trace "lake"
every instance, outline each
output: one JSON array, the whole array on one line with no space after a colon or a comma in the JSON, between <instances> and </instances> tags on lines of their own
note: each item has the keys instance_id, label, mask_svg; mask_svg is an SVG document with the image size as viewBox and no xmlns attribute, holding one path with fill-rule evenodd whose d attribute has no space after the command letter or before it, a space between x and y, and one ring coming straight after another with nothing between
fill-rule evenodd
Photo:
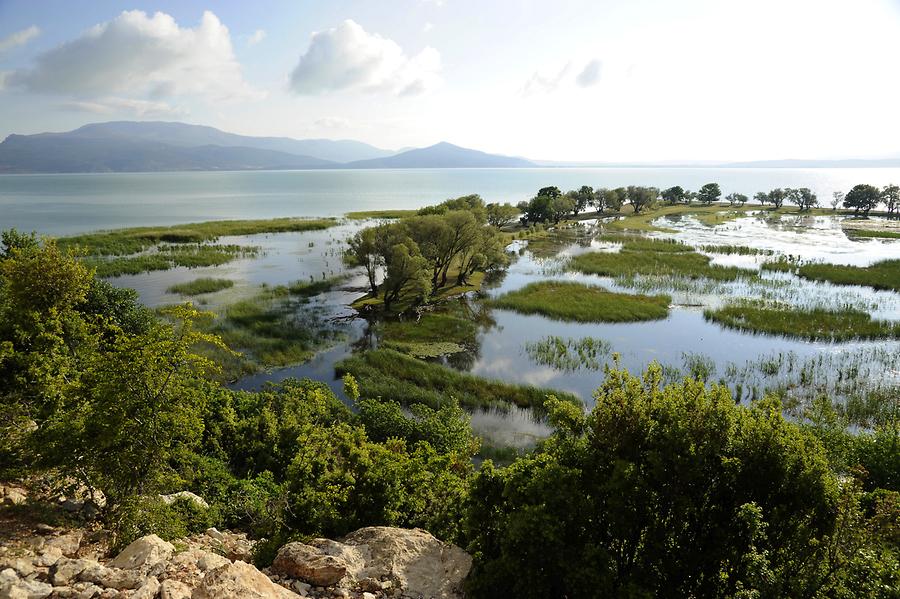
<instances>
[{"instance_id":1,"label":"lake","mask_svg":"<svg viewBox=\"0 0 900 599\"><path fill-rule=\"evenodd\" d=\"M849 169L601 168L537 168L533 169L445 169L278 171L0 175L0 230L12 227L53 235L64 235L93 230L146 225L165 225L221 219L269 218L283 216L338 216L349 211L397 208L416 208L452 197L478 192L487 202L518 202L532 196L539 188L553 184L565 190L586 185L601 187L650 185L662 188L676 185L695 190L707 182L719 182L724 195L734 191L748 195L778 187L809 187L818 194L821 204L827 205L834 190L848 191L854 184L865 183L881 186L891 182L900 183L900 168Z\"/></svg>"}]
</instances>

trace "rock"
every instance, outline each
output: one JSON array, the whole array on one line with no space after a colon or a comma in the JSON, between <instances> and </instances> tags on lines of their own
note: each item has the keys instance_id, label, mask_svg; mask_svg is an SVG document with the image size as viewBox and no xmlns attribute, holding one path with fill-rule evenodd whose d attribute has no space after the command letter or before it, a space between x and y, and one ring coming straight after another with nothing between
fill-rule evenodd
<instances>
[{"instance_id":1,"label":"rock","mask_svg":"<svg viewBox=\"0 0 900 599\"><path fill-rule=\"evenodd\" d=\"M47 547L42 550L41 555L34 560L34 564L41 567L52 567L63 555L61 550L57 547Z\"/></svg>"},{"instance_id":2,"label":"rock","mask_svg":"<svg viewBox=\"0 0 900 599\"><path fill-rule=\"evenodd\" d=\"M20 579L17 573L12 567L7 567L0 571L0 586L9 583L16 582Z\"/></svg>"},{"instance_id":3,"label":"rock","mask_svg":"<svg viewBox=\"0 0 900 599\"><path fill-rule=\"evenodd\" d=\"M135 569L144 567L149 568L161 561L165 561L171 558L175 550L173 545L163 540L154 533L140 538L132 542L117 556L107 564L110 568Z\"/></svg>"},{"instance_id":4,"label":"rock","mask_svg":"<svg viewBox=\"0 0 900 599\"><path fill-rule=\"evenodd\" d=\"M310 585L296 579L290 586L298 593L302 595L308 594L312 587Z\"/></svg>"},{"instance_id":5,"label":"rock","mask_svg":"<svg viewBox=\"0 0 900 599\"><path fill-rule=\"evenodd\" d=\"M105 587L119 590L126 589L137 589L143 584L145 577L139 570L125 570L107 567L98 564L97 566L91 566L87 568L77 576L80 581L93 583Z\"/></svg>"},{"instance_id":6,"label":"rock","mask_svg":"<svg viewBox=\"0 0 900 599\"><path fill-rule=\"evenodd\" d=\"M296 579L300 579L313 585L322 587L334 585L348 574L351 566L349 562L342 557L333 555L318 547L299 542L291 542L280 548L271 567L273 571Z\"/></svg>"},{"instance_id":7,"label":"rock","mask_svg":"<svg viewBox=\"0 0 900 599\"><path fill-rule=\"evenodd\" d=\"M89 567L99 566L99 564L93 560L79 559L71 559L63 557L58 559L56 563L50 568L50 581L55 586L66 586L80 575L83 571Z\"/></svg>"},{"instance_id":8,"label":"rock","mask_svg":"<svg viewBox=\"0 0 900 599\"><path fill-rule=\"evenodd\" d=\"M472 564L472 558L459 547L441 542L429 533L420 529L404 529L389 527L367 527L356 531L342 539L342 543L356 549L365 560L365 568L356 575L385 580L395 580L403 594L440 598L462 598L462 582L468 574Z\"/></svg>"},{"instance_id":9,"label":"rock","mask_svg":"<svg viewBox=\"0 0 900 599\"><path fill-rule=\"evenodd\" d=\"M298 595L289 590L275 584L265 575L249 563L237 561L215 569L206 574L199 586L192 592L192 599L230 599L234 598L249 599L297 599Z\"/></svg>"},{"instance_id":10,"label":"rock","mask_svg":"<svg viewBox=\"0 0 900 599\"><path fill-rule=\"evenodd\" d=\"M0 593L0 598L7 599L43 599L49 596L53 591L53 587L49 584L34 580L20 579L16 576L14 580L10 578L7 573L13 571L9 569L0 574Z\"/></svg>"},{"instance_id":11,"label":"rock","mask_svg":"<svg viewBox=\"0 0 900 599\"><path fill-rule=\"evenodd\" d=\"M219 567L231 563L229 559L221 555L201 550L199 558L196 563L197 567L202 571L205 572Z\"/></svg>"},{"instance_id":12,"label":"rock","mask_svg":"<svg viewBox=\"0 0 900 599\"><path fill-rule=\"evenodd\" d=\"M153 599L156 597L160 587L160 584L155 577L150 577L132 594L130 599Z\"/></svg>"},{"instance_id":13,"label":"rock","mask_svg":"<svg viewBox=\"0 0 900 599\"><path fill-rule=\"evenodd\" d=\"M166 495L160 495L160 498L167 506L181 499L185 499L191 501L198 507L205 509L209 509L209 504L201 497L189 491L183 491Z\"/></svg>"},{"instance_id":14,"label":"rock","mask_svg":"<svg viewBox=\"0 0 900 599\"><path fill-rule=\"evenodd\" d=\"M0 488L0 497L2 497L2 501L0 503L12 505L24 505L27 501L27 492L23 487L6 487Z\"/></svg>"},{"instance_id":15,"label":"rock","mask_svg":"<svg viewBox=\"0 0 900 599\"><path fill-rule=\"evenodd\" d=\"M17 558L7 558L0 561L0 569L5 569L9 568L15 571L18 576L26 577L34 573L35 567L32 559L23 557Z\"/></svg>"},{"instance_id":16,"label":"rock","mask_svg":"<svg viewBox=\"0 0 900 599\"><path fill-rule=\"evenodd\" d=\"M159 592L160 599L190 599L192 590L187 584L173 579L164 580L160 585Z\"/></svg>"},{"instance_id":17,"label":"rock","mask_svg":"<svg viewBox=\"0 0 900 599\"><path fill-rule=\"evenodd\" d=\"M368 592L363 592L362 595L362 599L376 599L376 595L374 593Z\"/></svg>"},{"instance_id":18,"label":"rock","mask_svg":"<svg viewBox=\"0 0 900 599\"><path fill-rule=\"evenodd\" d=\"M83 536L83 531L77 530L56 537L52 537L45 540L44 548L58 548L62 554L68 557L72 557L76 555L80 546Z\"/></svg>"},{"instance_id":19,"label":"rock","mask_svg":"<svg viewBox=\"0 0 900 599\"><path fill-rule=\"evenodd\" d=\"M209 527L205 532L206 535L212 538L221 542L225 540L225 537L223 533L219 531L214 527Z\"/></svg>"}]
</instances>

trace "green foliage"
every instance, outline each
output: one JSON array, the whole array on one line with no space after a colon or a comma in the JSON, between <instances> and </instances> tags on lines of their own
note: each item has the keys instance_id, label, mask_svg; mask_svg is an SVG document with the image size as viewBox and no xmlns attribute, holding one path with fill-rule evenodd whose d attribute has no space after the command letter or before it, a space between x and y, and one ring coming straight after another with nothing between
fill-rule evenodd
<instances>
[{"instance_id":1,"label":"green foliage","mask_svg":"<svg viewBox=\"0 0 900 599\"><path fill-rule=\"evenodd\" d=\"M739 591L760 593L764 596L800 596L808 587L807 566L827 559L838 506L837 485L815 440L781 417L779 405L767 400L748 409L735 404L725 387L712 387L690 380L661 389L659 367L651 367L642 380L614 369L595 395L597 405L586 418L551 408L551 420L559 429L538 451L499 471L486 462L472 485L468 522L475 567L470 579L470 596L568 597L736 596Z\"/></svg>"},{"instance_id":2,"label":"green foliage","mask_svg":"<svg viewBox=\"0 0 900 599\"><path fill-rule=\"evenodd\" d=\"M404 218L413 216L418 212L415 210L373 210L369 211L359 211L349 212L345 215L348 219L355 220L380 219L391 220Z\"/></svg>"},{"instance_id":3,"label":"green foliage","mask_svg":"<svg viewBox=\"0 0 900 599\"><path fill-rule=\"evenodd\" d=\"M842 341L854 339L879 339L900 337L900 324L888 321L874 320L868 313L850 308L835 310L820 308L803 308L755 302L742 302L705 310L704 315L707 319L734 329L771 334L778 334L812 340L823 340Z\"/></svg>"},{"instance_id":4,"label":"green foliage","mask_svg":"<svg viewBox=\"0 0 900 599\"><path fill-rule=\"evenodd\" d=\"M134 540L146 535L155 534L165 540L171 540L181 538L191 534L201 532L213 524L208 510L197 505L189 499L181 498L169 505L158 497L132 497L118 504L108 521L114 534L114 538L111 549L116 552L120 551Z\"/></svg>"},{"instance_id":5,"label":"green foliage","mask_svg":"<svg viewBox=\"0 0 900 599\"><path fill-rule=\"evenodd\" d=\"M853 209L857 215L861 210L866 215L877 206L881 199L881 194L877 187L865 184L855 185L845 196L843 203L843 208Z\"/></svg>"},{"instance_id":6,"label":"green foliage","mask_svg":"<svg viewBox=\"0 0 900 599\"><path fill-rule=\"evenodd\" d=\"M500 228L510 225L517 221L521 213L518 208L508 203L503 204L495 203L491 203L486 205L486 215L488 224Z\"/></svg>"},{"instance_id":7,"label":"green foliage","mask_svg":"<svg viewBox=\"0 0 900 599\"><path fill-rule=\"evenodd\" d=\"M664 240L636 239L632 241L627 241L619 253L597 252L579 254L570 261L568 268L580 272L605 276L624 276L643 275L669 277L676 276L693 279L704 278L716 280L730 280L755 276L754 272L739 268L710 265L710 257L693 251L682 244Z\"/></svg>"},{"instance_id":8,"label":"green foliage","mask_svg":"<svg viewBox=\"0 0 900 599\"><path fill-rule=\"evenodd\" d=\"M441 365L422 361L388 349L378 349L356 354L335 365L338 376L349 373L358 380L366 397L379 397L386 400L394 400L404 405L423 404L435 409L445 405L454 398L463 406L470 408L496 406L501 408L510 403L523 407L540 408L548 395L553 394L568 401L579 403L579 399L573 395L524 385L514 385L486 379L457 371Z\"/></svg>"},{"instance_id":9,"label":"green foliage","mask_svg":"<svg viewBox=\"0 0 900 599\"><path fill-rule=\"evenodd\" d=\"M111 258L104 256L84 258L85 264L94 269L98 277L111 277L140 274L146 272L166 270L180 266L190 268L217 266L239 259L256 255L259 248L235 245L203 244L184 246L169 245L159 247L157 252L132 256L116 257Z\"/></svg>"},{"instance_id":10,"label":"green foliage","mask_svg":"<svg viewBox=\"0 0 900 599\"><path fill-rule=\"evenodd\" d=\"M143 227L112 230L67 237L59 240L60 248L83 248L88 255L101 256L120 256L138 253L161 244L199 244L215 240L223 236L250 235L262 233L294 232L326 229L339 223L334 219L277 218L265 220L240 220L212 221L164 227Z\"/></svg>"},{"instance_id":11,"label":"green foliage","mask_svg":"<svg viewBox=\"0 0 900 599\"><path fill-rule=\"evenodd\" d=\"M587 337L579 339L567 339L557 336L549 336L538 341L526 343L525 350L530 359L538 364L550 366L558 370L567 371L575 371L580 369L599 370L605 363L602 359L610 355L612 345L607 341L599 338Z\"/></svg>"},{"instance_id":12,"label":"green foliage","mask_svg":"<svg viewBox=\"0 0 900 599\"><path fill-rule=\"evenodd\" d=\"M719 200L721 193L721 189L717 183L707 183L700 188L697 195L699 201L707 206Z\"/></svg>"},{"instance_id":13,"label":"green foliage","mask_svg":"<svg viewBox=\"0 0 900 599\"><path fill-rule=\"evenodd\" d=\"M813 263L805 264L795 267L799 276L812 280L825 281L841 285L859 285L868 286L878 289L900 291L900 259L880 261L867 267L859 267L842 265ZM773 265L769 263L764 266L774 270Z\"/></svg>"},{"instance_id":14,"label":"green foliage","mask_svg":"<svg viewBox=\"0 0 900 599\"><path fill-rule=\"evenodd\" d=\"M403 439L411 445L423 441L428 443L440 453L453 452L471 456L477 451L478 443L472 434L467 413L460 408L457 402L453 401L435 410L423 404L414 404L409 408L410 414L406 415L398 402L389 400L371 399L359 399L356 403L359 418L371 440L385 442L392 438Z\"/></svg>"},{"instance_id":15,"label":"green foliage","mask_svg":"<svg viewBox=\"0 0 900 599\"><path fill-rule=\"evenodd\" d=\"M635 295L610 292L602 288L573 282L549 281L543 281L529 284L520 289L490 300L491 305L527 314L540 314L554 319L583 322L630 322L659 319L667 317L670 298L664 295Z\"/></svg>"},{"instance_id":16,"label":"green foliage","mask_svg":"<svg viewBox=\"0 0 900 599\"><path fill-rule=\"evenodd\" d=\"M168 288L167 292L170 293L192 296L212 293L233 287L234 281L230 279L212 278L199 278L189 282L174 285Z\"/></svg>"}]
</instances>

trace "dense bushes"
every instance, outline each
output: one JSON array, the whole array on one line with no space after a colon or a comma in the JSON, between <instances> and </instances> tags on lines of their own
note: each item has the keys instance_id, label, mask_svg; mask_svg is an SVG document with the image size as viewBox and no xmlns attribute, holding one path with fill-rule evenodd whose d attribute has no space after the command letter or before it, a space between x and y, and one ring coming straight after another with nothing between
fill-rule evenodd
<instances>
[{"instance_id":1,"label":"dense bushes","mask_svg":"<svg viewBox=\"0 0 900 599\"><path fill-rule=\"evenodd\" d=\"M558 429L540 451L501 471L485 464L473 484L467 526L477 565L470 584L474 596L564 597L811 596L840 585L850 597L858 580L889 582L897 566L896 539L889 541L874 523L865 531L879 559L861 565L850 537L865 529L849 483L841 490L816 439L782 418L779 404L767 400L747 409L735 405L726 389L691 381L661 389L661 370L652 366L642 380L615 369L596 393L597 405L586 419L569 410L552 418ZM835 571L832 566L852 562L861 570ZM848 520L859 521L855 534L843 527Z\"/></svg>"}]
</instances>

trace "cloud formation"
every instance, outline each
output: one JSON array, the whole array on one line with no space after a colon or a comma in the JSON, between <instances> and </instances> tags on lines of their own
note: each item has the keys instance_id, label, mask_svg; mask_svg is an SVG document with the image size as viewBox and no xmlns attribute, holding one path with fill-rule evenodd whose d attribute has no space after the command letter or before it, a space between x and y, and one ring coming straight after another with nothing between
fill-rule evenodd
<instances>
[{"instance_id":1,"label":"cloud formation","mask_svg":"<svg viewBox=\"0 0 900 599\"><path fill-rule=\"evenodd\" d=\"M62 108L74 111L105 115L121 113L126 113L139 118L182 117L186 115L187 111L165 102L112 97L90 101L72 101L61 104Z\"/></svg>"},{"instance_id":2,"label":"cloud formation","mask_svg":"<svg viewBox=\"0 0 900 599\"><path fill-rule=\"evenodd\" d=\"M125 11L111 21L96 25L78 37L38 56L32 68L13 71L6 84L41 93L66 95L81 99L115 96L147 97L154 99L173 96L196 95L216 100L259 97L259 93L251 88L243 78L240 65L234 55L229 31L212 12L206 11L196 28L181 27L169 14L158 12L151 16L141 10Z\"/></svg>"},{"instance_id":3,"label":"cloud formation","mask_svg":"<svg viewBox=\"0 0 900 599\"><path fill-rule=\"evenodd\" d=\"M1 39L0 40L0 57L7 51L18 46L24 45L32 39L40 34L40 29L36 26L33 25L25 29L15 32Z\"/></svg>"},{"instance_id":4,"label":"cloud formation","mask_svg":"<svg viewBox=\"0 0 900 599\"><path fill-rule=\"evenodd\" d=\"M440 56L437 50L428 46L415 56L409 57L396 42L374 33L369 33L353 20L346 20L337 27L313 34L309 49L301 57L290 78L291 89L300 94L315 94L343 90L380 91L403 95L415 95L436 87L440 82L439 72L441 67Z\"/></svg>"},{"instance_id":5,"label":"cloud formation","mask_svg":"<svg viewBox=\"0 0 900 599\"><path fill-rule=\"evenodd\" d=\"M599 82L601 75L601 68L602 64L598 59L593 59L587 63L581 72L576 76L576 83L581 87L589 87Z\"/></svg>"},{"instance_id":6,"label":"cloud formation","mask_svg":"<svg viewBox=\"0 0 900 599\"><path fill-rule=\"evenodd\" d=\"M264 40L267 34L265 30L261 29L257 29L247 40L248 45L252 46L257 44Z\"/></svg>"}]
</instances>

